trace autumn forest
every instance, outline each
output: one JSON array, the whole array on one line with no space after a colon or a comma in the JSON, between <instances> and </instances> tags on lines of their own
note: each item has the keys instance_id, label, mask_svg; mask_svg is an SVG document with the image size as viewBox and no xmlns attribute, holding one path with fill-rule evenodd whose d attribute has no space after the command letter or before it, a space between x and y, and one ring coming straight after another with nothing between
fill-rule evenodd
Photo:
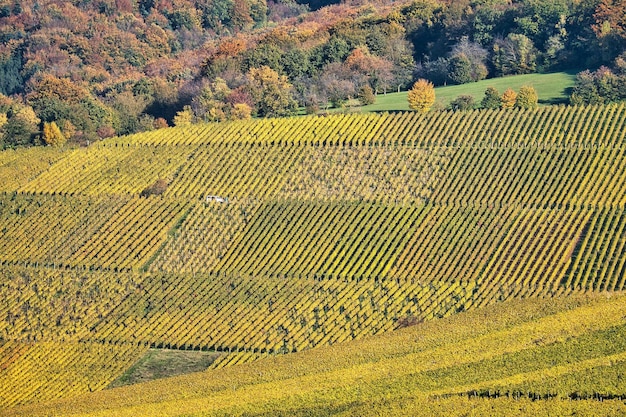
<instances>
[{"instance_id":1,"label":"autumn forest","mask_svg":"<svg viewBox=\"0 0 626 417\"><path fill-rule=\"evenodd\" d=\"M619 0L560 0L548 2L535 0L433 0L324 3L299 3L291 0L43 0L0 0L0 148L59 143L59 137L81 145L102 138L203 121L214 121L323 112L332 107L342 108L350 101L368 105L385 92L407 90L418 77L428 79L436 85L461 84L498 76L573 69L579 73L574 104L600 104L624 99L626 80L626 2Z\"/></svg>"}]
</instances>

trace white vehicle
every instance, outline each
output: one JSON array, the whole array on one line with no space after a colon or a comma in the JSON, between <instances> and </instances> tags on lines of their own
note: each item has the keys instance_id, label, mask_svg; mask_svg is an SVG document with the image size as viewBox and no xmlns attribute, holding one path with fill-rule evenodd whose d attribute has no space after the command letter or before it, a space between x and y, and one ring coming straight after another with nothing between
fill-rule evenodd
<instances>
[{"instance_id":1,"label":"white vehicle","mask_svg":"<svg viewBox=\"0 0 626 417\"><path fill-rule=\"evenodd\" d=\"M228 199L224 197L213 195L207 195L205 199L205 203L206 201L207 203L213 201L220 203L228 203Z\"/></svg>"}]
</instances>

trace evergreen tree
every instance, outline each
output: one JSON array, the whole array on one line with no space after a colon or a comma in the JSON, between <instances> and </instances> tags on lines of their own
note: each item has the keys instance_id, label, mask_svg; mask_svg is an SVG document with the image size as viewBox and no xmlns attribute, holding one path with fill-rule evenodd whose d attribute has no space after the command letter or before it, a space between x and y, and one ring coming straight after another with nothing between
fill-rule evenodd
<instances>
[{"instance_id":1,"label":"evergreen tree","mask_svg":"<svg viewBox=\"0 0 626 417\"><path fill-rule=\"evenodd\" d=\"M0 93L6 95L10 95L23 92L24 88L24 80L21 74L22 66L23 68L21 55L15 52L5 57L0 57Z\"/></svg>"},{"instance_id":2,"label":"evergreen tree","mask_svg":"<svg viewBox=\"0 0 626 417\"><path fill-rule=\"evenodd\" d=\"M485 97L482 99L481 104L482 108L489 109L499 109L502 105L502 101L501 96L497 89L493 87L489 87L485 92Z\"/></svg>"}]
</instances>

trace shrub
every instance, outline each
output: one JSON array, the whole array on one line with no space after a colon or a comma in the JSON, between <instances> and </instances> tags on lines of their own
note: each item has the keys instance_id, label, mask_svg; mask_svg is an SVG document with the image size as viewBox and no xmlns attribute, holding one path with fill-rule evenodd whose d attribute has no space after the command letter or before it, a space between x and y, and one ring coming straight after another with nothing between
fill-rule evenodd
<instances>
[{"instance_id":1,"label":"shrub","mask_svg":"<svg viewBox=\"0 0 626 417\"><path fill-rule=\"evenodd\" d=\"M396 323L396 329L400 329L408 327L417 325L423 322L423 320L424 319L413 316L408 316L400 318L399 318Z\"/></svg>"},{"instance_id":2,"label":"shrub","mask_svg":"<svg viewBox=\"0 0 626 417\"><path fill-rule=\"evenodd\" d=\"M358 98L362 106L363 105L370 105L375 103L376 99L376 97L373 90L369 85L365 85L360 89L359 93Z\"/></svg>"},{"instance_id":3,"label":"shrub","mask_svg":"<svg viewBox=\"0 0 626 417\"><path fill-rule=\"evenodd\" d=\"M473 96L469 95L461 95L457 97L457 98L450 102L449 109L456 111L465 111L470 110L475 108L475 100Z\"/></svg>"},{"instance_id":4,"label":"shrub","mask_svg":"<svg viewBox=\"0 0 626 417\"><path fill-rule=\"evenodd\" d=\"M155 129L160 129L169 127L167 121L163 118L159 118L161 117L157 118L156 118L153 123Z\"/></svg>"},{"instance_id":5,"label":"shrub","mask_svg":"<svg viewBox=\"0 0 626 417\"><path fill-rule=\"evenodd\" d=\"M153 195L160 195L164 193L168 187L169 183L166 179L158 179L157 181L142 191L140 195L142 197L147 197Z\"/></svg>"}]
</instances>

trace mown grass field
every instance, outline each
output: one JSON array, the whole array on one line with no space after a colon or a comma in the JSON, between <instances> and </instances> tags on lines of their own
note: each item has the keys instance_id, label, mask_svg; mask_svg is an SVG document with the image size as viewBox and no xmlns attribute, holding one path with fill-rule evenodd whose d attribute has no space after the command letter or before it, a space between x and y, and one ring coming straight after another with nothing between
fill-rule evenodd
<instances>
[{"instance_id":1,"label":"mown grass field","mask_svg":"<svg viewBox=\"0 0 626 417\"><path fill-rule=\"evenodd\" d=\"M507 413L557 414L567 411L599 416L622 410L626 312L621 294L626 285L626 105L582 107L553 106L531 110L374 114L256 120L168 129L103 141L87 148L0 153L0 177L13 176L0 192L0 411L5 415L69 414L102 415L360 415L415 410L415 415L448 415L450 410ZM109 386L178 374L209 367L208 371L106 390ZM157 181L168 185L158 193L147 193Z\"/></svg>"},{"instance_id":2,"label":"mown grass field","mask_svg":"<svg viewBox=\"0 0 626 417\"><path fill-rule=\"evenodd\" d=\"M567 104L569 99L570 89L575 85L576 71L543 74L532 74L495 78L468 84L438 87L435 89L438 106L444 107L460 95L472 95L478 105L482 99L487 88L493 87L502 93L508 88L518 91L520 87L527 85L532 86L537 90L540 105ZM405 111L409 110L406 92L377 95L375 104L361 107L362 111L368 112L397 111Z\"/></svg>"}]
</instances>

